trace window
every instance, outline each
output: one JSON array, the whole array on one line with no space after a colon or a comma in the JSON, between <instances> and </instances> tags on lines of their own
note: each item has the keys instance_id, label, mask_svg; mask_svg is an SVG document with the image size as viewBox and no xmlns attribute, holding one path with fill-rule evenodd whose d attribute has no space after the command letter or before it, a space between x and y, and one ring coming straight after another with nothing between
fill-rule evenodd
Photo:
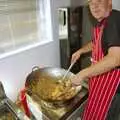
<instances>
[{"instance_id":1,"label":"window","mask_svg":"<svg viewBox=\"0 0 120 120\"><path fill-rule=\"evenodd\" d=\"M0 0L0 55L7 54L9 53L23 50L32 46L38 45L44 42L49 41L52 39L51 29L50 12L50 0Z\"/></svg>"}]
</instances>

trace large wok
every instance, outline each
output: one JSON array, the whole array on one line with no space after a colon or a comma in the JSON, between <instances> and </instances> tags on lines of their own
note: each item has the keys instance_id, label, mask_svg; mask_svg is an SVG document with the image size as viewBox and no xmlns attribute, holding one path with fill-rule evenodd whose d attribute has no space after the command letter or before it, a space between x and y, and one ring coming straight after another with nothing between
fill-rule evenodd
<instances>
[{"instance_id":1,"label":"large wok","mask_svg":"<svg viewBox=\"0 0 120 120\"><path fill-rule=\"evenodd\" d=\"M53 99L45 99L41 96L45 96L44 95L47 90L47 88L42 86L42 90L44 90L43 95L40 95L40 94L39 90L38 92L36 88L40 81L43 79L45 80L49 78L49 80L53 80L57 83L58 80L62 80L61 78L63 77L66 72L66 70L65 69L57 68L48 67L42 68L34 67L36 68L33 68L32 72L27 76L26 81L26 85L27 93L30 95L36 94L41 99L48 102L61 103L65 103L65 102L70 100L76 96L80 90L81 88L81 86L78 86L74 88L71 85L72 90L73 89L75 90L71 92L75 92L72 94L67 99L63 99L65 98L59 100ZM70 83L70 77L74 76L74 74L70 72L69 72L65 79L63 81L67 79ZM65 92L64 95L66 94ZM47 83L46 84L47 86Z\"/></svg>"}]
</instances>

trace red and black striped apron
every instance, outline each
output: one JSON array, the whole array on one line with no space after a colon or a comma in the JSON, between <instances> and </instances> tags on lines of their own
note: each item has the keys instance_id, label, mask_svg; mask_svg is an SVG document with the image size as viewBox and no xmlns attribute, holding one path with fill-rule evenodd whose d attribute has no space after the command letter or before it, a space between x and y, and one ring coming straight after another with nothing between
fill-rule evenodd
<instances>
[{"instance_id":1,"label":"red and black striped apron","mask_svg":"<svg viewBox=\"0 0 120 120\"><path fill-rule=\"evenodd\" d=\"M118 86L120 82L120 71L119 69L115 69L108 72L91 78L89 82L89 95L85 111L84 110L83 120L105 120L107 113L111 104L113 98L116 92ZM105 22L102 22L104 23L100 26L98 26L93 29L94 35L92 50L92 64L95 64L101 60L104 56L102 49L101 40L103 31L105 24Z\"/></svg>"}]
</instances>

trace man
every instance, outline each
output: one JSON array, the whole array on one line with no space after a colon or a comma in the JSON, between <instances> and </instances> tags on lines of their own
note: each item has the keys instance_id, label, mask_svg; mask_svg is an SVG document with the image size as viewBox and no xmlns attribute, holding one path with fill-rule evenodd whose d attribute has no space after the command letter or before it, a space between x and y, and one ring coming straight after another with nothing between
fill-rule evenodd
<instances>
[{"instance_id":1,"label":"man","mask_svg":"<svg viewBox=\"0 0 120 120\"><path fill-rule=\"evenodd\" d=\"M104 119L111 120L120 120L119 116L120 110L120 92L119 88L120 80L120 12L115 10L112 10L112 0L89 0L89 5L90 11L93 17L97 20L97 24L93 26L93 38L91 42L90 42L86 45L73 54L72 57L71 62L76 62L82 54L92 51L92 62L91 66L80 71L75 77L71 78L72 84L75 86L80 85L82 81L86 79L86 78L90 78L89 81L89 95L86 106L83 116L83 120L106 120Z\"/></svg>"}]
</instances>

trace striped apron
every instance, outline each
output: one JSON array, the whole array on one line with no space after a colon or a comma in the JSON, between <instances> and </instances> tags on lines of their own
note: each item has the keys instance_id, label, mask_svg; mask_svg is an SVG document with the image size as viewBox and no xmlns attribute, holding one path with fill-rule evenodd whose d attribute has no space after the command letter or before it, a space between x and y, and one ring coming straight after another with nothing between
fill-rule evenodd
<instances>
[{"instance_id":1,"label":"striped apron","mask_svg":"<svg viewBox=\"0 0 120 120\"><path fill-rule=\"evenodd\" d=\"M120 69L114 69L106 73L96 76L92 77L89 82L89 95L85 110L83 116L83 120L105 120L106 116L111 104L113 98L116 92L118 86L120 82ZM94 64L100 61L104 56L102 49L101 40L103 31L105 24L105 22L102 22L104 23L100 26L95 27L93 30L94 38L92 42L93 42L92 51L92 64Z\"/></svg>"}]
</instances>

